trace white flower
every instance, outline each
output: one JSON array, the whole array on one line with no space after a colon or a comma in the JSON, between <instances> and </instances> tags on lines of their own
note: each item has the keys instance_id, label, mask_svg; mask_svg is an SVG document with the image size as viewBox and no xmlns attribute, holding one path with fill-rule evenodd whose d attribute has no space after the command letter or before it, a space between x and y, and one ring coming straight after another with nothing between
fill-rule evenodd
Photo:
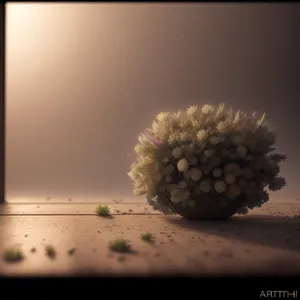
<instances>
[{"instance_id":1,"label":"white flower","mask_svg":"<svg viewBox=\"0 0 300 300\"><path fill-rule=\"evenodd\" d=\"M144 146L146 141L147 143L148 141L144 135L143 134L139 136L138 139L139 143L143 144Z\"/></svg>"},{"instance_id":2,"label":"white flower","mask_svg":"<svg viewBox=\"0 0 300 300\"><path fill-rule=\"evenodd\" d=\"M241 157L245 157L247 153L247 151L248 151L246 147L242 145L241 145L239 146L238 146L236 150L237 154Z\"/></svg>"},{"instance_id":3,"label":"white flower","mask_svg":"<svg viewBox=\"0 0 300 300\"><path fill-rule=\"evenodd\" d=\"M226 190L227 187L226 183L222 180L218 180L220 181L216 181L214 185L214 188L217 193L224 193Z\"/></svg>"},{"instance_id":4,"label":"white flower","mask_svg":"<svg viewBox=\"0 0 300 300\"><path fill-rule=\"evenodd\" d=\"M196 168L191 168L193 169L190 169L189 173L189 177L194 181L196 181L200 180L203 175L202 171L200 169Z\"/></svg>"},{"instance_id":5,"label":"white flower","mask_svg":"<svg viewBox=\"0 0 300 300\"><path fill-rule=\"evenodd\" d=\"M241 189L240 186L239 186L235 184L229 186L227 192L226 191L226 196L230 199L234 199L238 197L241 193Z\"/></svg>"},{"instance_id":6,"label":"white flower","mask_svg":"<svg viewBox=\"0 0 300 300\"><path fill-rule=\"evenodd\" d=\"M199 120L192 118L194 119L190 120L193 127L195 127L199 128L201 123L200 122Z\"/></svg>"},{"instance_id":7,"label":"white flower","mask_svg":"<svg viewBox=\"0 0 300 300\"><path fill-rule=\"evenodd\" d=\"M175 190L171 192L171 201L174 203L179 203L183 201L183 199L180 194L179 194L177 190Z\"/></svg>"},{"instance_id":8,"label":"white flower","mask_svg":"<svg viewBox=\"0 0 300 300\"><path fill-rule=\"evenodd\" d=\"M179 185L179 188L183 189L187 188L187 183L184 181L180 181L178 185Z\"/></svg>"},{"instance_id":9,"label":"white flower","mask_svg":"<svg viewBox=\"0 0 300 300\"><path fill-rule=\"evenodd\" d=\"M214 169L213 172L213 177L218 178L222 175L222 170L218 168L216 169Z\"/></svg>"},{"instance_id":10,"label":"white flower","mask_svg":"<svg viewBox=\"0 0 300 300\"><path fill-rule=\"evenodd\" d=\"M171 193L171 201L175 203L179 203L184 201L188 199L191 194L190 193L188 190L184 190L184 189L179 190L177 189L178 190L173 190Z\"/></svg>"},{"instance_id":11,"label":"white flower","mask_svg":"<svg viewBox=\"0 0 300 300\"><path fill-rule=\"evenodd\" d=\"M152 124L152 128L153 132L157 132L156 133L160 132L161 128L161 123L159 123L155 121L153 121Z\"/></svg>"},{"instance_id":12,"label":"white flower","mask_svg":"<svg viewBox=\"0 0 300 300\"><path fill-rule=\"evenodd\" d=\"M187 110L187 114L189 115L193 115L197 112L198 108L197 106L190 106Z\"/></svg>"},{"instance_id":13,"label":"white flower","mask_svg":"<svg viewBox=\"0 0 300 300\"><path fill-rule=\"evenodd\" d=\"M281 189L286 185L287 181L284 177L276 177L272 180L274 181L269 185L269 189L272 191L277 191Z\"/></svg>"},{"instance_id":14,"label":"white flower","mask_svg":"<svg viewBox=\"0 0 300 300\"><path fill-rule=\"evenodd\" d=\"M278 164L279 163L287 160L287 156L285 154L275 153L270 155L269 154L269 158L272 162L273 161Z\"/></svg>"},{"instance_id":15,"label":"white flower","mask_svg":"<svg viewBox=\"0 0 300 300\"><path fill-rule=\"evenodd\" d=\"M169 183L170 182L172 181L172 177L169 175L168 174L165 178L165 181Z\"/></svg>"},{"instance_id":16,"label":"white flower","mask_svg":"<svg viewBox=\"0 0 300 300\"><path fill-rule=\"evenodd\" d=\"M162 122L168 119L170 114L167 112L160 112L157 116L157 120L161 121Z\"/></svg>"},{"instance_id":17,"label":"white flower","mask_svg":"<svg viewBox=\"0 0 300 300\"><path fill-rule=\"evenodd\" d=\"M236 181L236 176L232 174L226 174L225 178L225 182L230 185L234 184Z\"/></svg>"},{"instance_id":18,"label":"white flower","mask_svg":"<svg viewBox=\"0 0 300 300\"><path fill-rule=\"evenodd\" d=\"M180 118L182 114L183 113L179 110L178 112L173 114L174 117L176 118Z\"/></svg>"},{"instance_id":19,"label":"white flower","mask_svg":"<svg viewBox=\"0 0 300 300\"><path fill-rule=\"evenodd\" d=\"M271 170L276 170L278 167L278 163L274 162L276 161L271 161L269 165Z\"/></svg>"},{"instance_id":20,"label":"white flower","mask_svg":"<svg viewBox=\"0 0 300 300\"><path fill-rule=\"evenodd\" d=\"M180 172L184 172L188 170L189 168L189 163L187 159L183 158L184 159L180 159L177 164L177 167Z\"/></svg>"},{"instance_id":21,"label":"white flower","mask_svg":"<svg viewBox=\"0 0 300 300\"><path fill-rule=\"evenodd\" d=\"M209 142L213 145L216 145L220 143L220 138L216 136L212 136L209 141L211 141Z\"/></svg>"},{"instance_id":22,"label":"white flower","mask_svg":"<svg viewBox=\"0 0 300 300\"><path fill-rule=\"evenodd\" d=\"M236 135L232 137L232 143L237 146L241 145L244 141L244 137L241 135Z\"/></svg>"},{"instance_id":23,"label":"white flower","mask_svg":"<svg viewBox=\"0 0 300 300\"><path fill-rule=\"evenodd\" d=\"M205 141L203 140L207 139L208 135L208 131L203 129L201 130L199 130L197 134L197 138L201 141Z\"/></svg>"},{"instance_id":24,"label":"white flower","mask_svg":"<svg viewBox=\"0 0 300 300\"><path fill-rule=\"evenodd\" d=\"M222 143L224 142L226 138L225 137L224 135L219 135L218 138L219 138L219 142Z\"/></svg>"},{"instance_id":25,"label":"white flower","mask_svg":"<svg viewBox=\"0 0 300 300\"><path fill-rule=\"evenodd\" d=\"M253 173L249 168L245 168L242 170L242 174L244 178L248 179L252 179L253 177Z\"/></svg>"},{"instance_id":26,"label":"white flower","mask_svg":"<svg viewBox=\"0 0 300 300\"><path fill-rule=\"evenodd\" d=\"M181 133L180 134L180 141L185 142L189 141L190 137L189 139L189 133L187 132L183 132Z\"/></svg>"},{"instance_id":27,"label":"white flower","mask_svg":"<svg viewBox=\"0 0 300 300\"><path fill-rule=\"evenodd\" d=\"M178 190L178 185L176 184L168 184L167 187L167 191L171 193L172 191L177 190Z\"/></svg>"},{"instance_id":28,"label":"white flower","mask_svg":"<svg viewBox=\"0 0 300 300\"><path fill-rule=\"evenodd\" d=\"M225 157L229 157L230 153L230 151L226 149L223 149L222 152L222 156Z\"/></svg>"},{"instance_id":29,"label":"white flower","mask_svg":"<svg viewBox=\"0 0 300 300\"><path fill-rule=\"evenodd\" d=\"M162 173L165 175L170 175L174 170L175 169L173 165L171 164L167 165L164 169L163 167Z\"/></svg>"},{"instance_id":30,"label":"white flower","mask_svg":"<svg viewBox=\"0 0 300 300\"><path fill-rule=\"evenodd\" d=\"M257 141L253 139L247 138L249 139L245 140L244 144L247 145L250 149L253 148L251 149L255 148Z\"/></svg>"},{"instance_id":31,"label":"white flower","mask_svg":"<svg viewBox=\"0 0 300 300\"><path fill-rule=\"evenodd\" d=\"M216 115L219 116L223 114L224 114L225 106L225 105L226 104L223 103L219 104L217 108Z\"/></svg>"},{"instance_id":32,"label":"white flower","mask_svg":"<svg viewBox=\"0 0 300 300\"><path fill-rule=\"evenodd\" d=\"M208 181L205 180L201 182L199 186L200 190L205 193L209 193L211 190L211 185L209 181Z\"/></svg>"},{"instance_id":33,"label":"white flower","mask_svg":"<svg viewBox=\"0 0 300 300\"><path fill-rule=\"evenodd\" d=\"M182 146L182 150L186 157L187 156L192 156L194 153L194 149L192 145L184 145L186 146Z\"/></svg>"},{"instance_id":34,"label":"white flower","mask_svg":"<svg viewBox=\"0 0 300 300\"><path fill-rule=\"evenodd\" d=\"M203 104L202 110L201 108L203 114L210 114L214 111L214 107L211 105L205 104L204 106Z\"/></svg>"},{"instance_id":35,"label":"white flower","mask_svg":"<svg viewBox=\"0 0 300 300\"><path fill-rule=\"evenodd\" d=\"M205 157L211 157L215 152L215 150L213 149L208 149L210 150L205 150L204 153Z\"/></svg>"},{"instance_id":36,"label":"white flower","mask_svg":"<svg viewBox=\"0 0 300 300\"><path fill-rule=\"evenodd\" d=\"M172 154L175 159L177 159L181 157L182 155L182 151L180 147L177 147L173 149Z\"/></svg>"},{"instance_id":37,"label":"white flower","mask_svg":"<svg viewBox=\"0 0 300 300\"><path fill-rule=\"evenodd\" d=\"M171 136L168 140L168 144L172 147L174 147L176 145L177 141L177 139L173 136Z\"/></svg>"},{"instance_id":38,"label":"white flower","mask_svg":"<svg viewBox=\"0 0 300 300\"><path fill-rule=\"evenodd\" d=\"M163 160L164 165L165 164L169 162L170 162L169 158L165 157Z\"/></svg>"},{"instance_id":39,"label":"white flower","mask_svg":"<svg viewBox=\"0 0 300 300\"><path fill-rule=\"evenodd\" d=\"M236 163L232 163L228 165L228 173L231 173L237 176L236 173L242 172L241 171L241 170L240 166Z\"/></svg>"},{"instance_id":40,"label":"white flower","mask_svg":"<svg viewBox=\"0 0 300 300\"><path fill-rule=\"evenodd\" d=\"M212 171L212 170L214 168L209 165L204 165L200 167L202 168L201 169L204 174L207 175Z\"/></svg>"},{"instance_id":41,"label":"white flower","mask_svg":"<svg viewBox=\"0 0 300 300\"><path fill-rule=\"evenodd\" d=\"M144 146L141 144L139 144L135 146L134 149L137 154L143 153L144 149Z\"/></svg>"},{"instance_id":42,"label":"white flower","mask_svg":"<svg viewBox=\"0 0 300 300\"><path fill-rule=\"evenodd\" d=\"M189 164L192 165L196 165L198 162L198 160L196 156L192 156L188 157Z\"/></svg>"},{"instance_id":43,"label":"white flower","mask_svg":"<svg viewBox=\"0 0 300 300\"><path fill-rule=\"evenodd\" d=\"M218 131L222 132L225 131L228 126L228 123L224 121L222 121L218 123L217 127Z\"/></svg>"},{"instance_id":44,"label":"white flower","mask_svg":"<svg viewBox=\"0 0 300 300\"><path fill-rule=\"evenodd\" d=\"M233 174L237 177L241 176L242 174L242 170L238 164L234 163L232 165L232 174Z\"/></svg>"}]
</instances>

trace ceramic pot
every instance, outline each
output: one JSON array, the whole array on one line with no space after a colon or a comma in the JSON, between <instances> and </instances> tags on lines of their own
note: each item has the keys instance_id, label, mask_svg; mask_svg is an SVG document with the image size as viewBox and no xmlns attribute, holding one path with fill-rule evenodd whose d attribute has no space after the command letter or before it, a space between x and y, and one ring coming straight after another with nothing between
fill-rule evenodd
<instances>
[{"instance_id":1,"label":"ceramic pot","mask_svg":"<svg viewBox=\"0 0 300 300\"><path fill-rule=\"evenodd\" d=\"M202 197L198 199L195 199L195 204L193 207L187 206L189 205L183 206L182 204L178 204L174 207L177 214L183 217L188 219L203 220L221 220L228 219L237 213L238 210L245 200L242 195L234 200L220 199L206 199Z\"/></svg>"}]
</instances>

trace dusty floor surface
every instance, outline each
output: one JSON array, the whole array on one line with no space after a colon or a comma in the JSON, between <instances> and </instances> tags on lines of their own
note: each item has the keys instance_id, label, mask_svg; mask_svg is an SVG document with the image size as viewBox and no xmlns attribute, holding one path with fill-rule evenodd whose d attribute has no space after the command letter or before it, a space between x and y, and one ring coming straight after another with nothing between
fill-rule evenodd
<instances>
[{"instance_id":1,"label":"dusty floor surface","mask_svg":"<svg viewBox=\"0 0 300 300\"><path fill-rule=\"evenodd\" d=\"M277 204L269 204L260 209L253 210L248 216L237 216L227 221L218 222L188 221L176 216L166 217L152 211L148 204L125 204L115 203L110 205L113 214L110 218L98 217L94 214L95 204L7 204L0 207L0 275L102 275L205 275L210 274L214 275L285 274L300 274L300 204L281 205ZM129 239L134 253L122 254L113 253L108 249L109 242L119 237ZM14 263L5 262L2 256L5 249L18 244L23 251L25 257L22 261ZM53 259L46 256L44 247L49 244L54 245L58 255ZM142 232L151 232L155 238L154 243L148 243L139 238Z\"/></svg>"}]
</instances>

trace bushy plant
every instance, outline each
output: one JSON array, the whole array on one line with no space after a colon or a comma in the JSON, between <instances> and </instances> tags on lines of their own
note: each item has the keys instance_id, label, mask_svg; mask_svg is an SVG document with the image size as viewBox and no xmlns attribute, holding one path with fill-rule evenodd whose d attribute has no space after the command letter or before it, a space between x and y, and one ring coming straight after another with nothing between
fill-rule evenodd
<instances>
[{"instance_id":1,"label":"bushy plant","mask_svg":"<svg viewBox=\"0 0 300 300\"><path fill-rule=\"evenodd\" d=\"M131 252L132 248L131 249L131 244L126 240L122 238L118 238L113 241L109 243L109 249L114 252L119 252L123 253L127 252Z\"/></svg>"},{"instance_id":2,"label":"bushy plant","mask_svg":"<svg viewBox=\"0 0 300 300\"><path fill-rule=\"evenodd\" d=\"M110 208L106 205L104 205L100 204L102 205L98 205L95 210L96 214L99 216L106 216L104 217L110 216Z\"/></svg>"},{"instance_id":3,"label":"bushy plant","mask_svg":"<svg viewBox=\"0 0 300 300\"><path fill-rule=\"evenodd\" d=\"M151 243L152 241L153 243L153 237L152 233L148 232L144 232L146 233L142 233L140 236L143 241Z\"/></svg>"},{"instance_id":4,"label":"bushy plant","mask_svg":"<svg viewBox=\"0 0 300 300\"><path fill-rule=\"evenodd\" d=\"M53 259L56 257L57 253L55 249L52 245L46 245L45 248L46 255L50 258Z\"/></svg>"},{"instance_id":5,"label":"bushy plant","mask_svg":"<svg viewBox=\"0 0 300 300\"><path fill-rule=\"evenodd\" d=\"M222 207L237 199L244 199L240 202L238 213L246 214L248 210L260 206L269 200L268 190L275 191L279 190L286 185L286 178L279 176L279 164L286 159L286 155L274 152L277 133L265 120L265 114L259 116L255 113L248 115L244 112L228 109L223 103L218 106L206 105L201 107L191 106L185 112L180 111L176 113L162 112L158 114L151 127L145 130L139 137L139 142L134 148L137 155L137 161L132 165L128 174L133 181L135 195L147 195L148 202L154 209L166 214L173 214L177 212L176 207L180 206L193 208L203 198L210 199Z\"/></svg>"},{"instance_id":6,"label":"bushy plant","mask_svg":"<svg viewBox=\"0 0 300 300\"><path fill-rule=\"evenodd\" d=\"M24 255L21 249L20 248L15 246L15 247L10 248L6 250L5 250L3 258L6 262L18 262L24 259Z\"/></svg>"}]
</instances>

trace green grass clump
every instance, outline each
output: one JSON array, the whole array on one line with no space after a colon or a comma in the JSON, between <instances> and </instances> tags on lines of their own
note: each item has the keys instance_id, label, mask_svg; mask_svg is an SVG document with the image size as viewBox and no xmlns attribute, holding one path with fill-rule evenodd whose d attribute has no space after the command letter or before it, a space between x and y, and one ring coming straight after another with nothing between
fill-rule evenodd
<instances>
[{"instance_id":1,"label":"green grass clump","mask_svg":"<svg viewBox=\"0 0 300 300\"><path fill-rule=\"evenodd\" d=\"M143 241L151 243L152 241L153 243L153 235L151 233L147 232L146 233L142 233L141 236L140 236Z\"/></svg>"},{"instance_id":2,"label":"green grass clump","mask_svg":"<svg viewBox=\"0 0 300 300\"><path fill-rule=\"evenodd\" d=\"M52 259L56 257L57 254L56 251L52 245L46 245L45 248L46 254L48 257Z\"/></svg>"},{"instance_id":3,"label":"green grass clump","mask_svg":"<svg viewBox=\"0 0 300 300\"><path fill-rule=\"evenodd\" d=\"M95 210L96 214L99 216L109 216L110 214L110 208L106 205L98 205Z\"/></svg>"},{"instance_id":4,"label":"green grass clump","mask_svg":"<svg viewBox=\"0 0 300 300\"><path fill-rule=\"evenodd\" d=\"M12 248L5 250L4 255L3 257L6 262L18 262L24 259L24 256L21 249L17 247L12 247Z\"/></svg>"},{"instance_id":5,"label":"green grass clump","mask_svg":"<svg viewBox=\"0 0 300 300\"><path fill-rule=\"evenodd\" d=\"M118 238L109 244L109 248L111 251L124 253L125 252L131 252L131 247L130 243L126 240L122 238Z\"/></svg>"}]
</instances>

